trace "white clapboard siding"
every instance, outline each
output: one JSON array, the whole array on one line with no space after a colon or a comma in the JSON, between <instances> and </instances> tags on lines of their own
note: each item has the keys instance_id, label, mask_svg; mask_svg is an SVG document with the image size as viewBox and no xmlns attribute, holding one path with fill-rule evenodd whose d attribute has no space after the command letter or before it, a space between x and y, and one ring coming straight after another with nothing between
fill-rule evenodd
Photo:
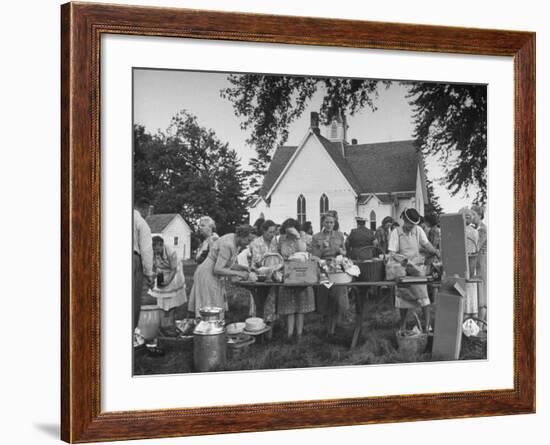
<instances>
[{"instance_id":1,"label":"white clapboard siding","mask_svg":"<svg viewBox=\"0 0 550 445\"><path fill-rule=\"evenodd\" d=\"M341 231L349 232L355 226L356 206L355 192L326 151L315 137L309 136L301 150L280 179L271 196L271 205L263 211L265 218L280 222L289 217L297 218L297 199L301 193L306 199L306 220L311 221L314 231L318 231L320 227L320 199L323 193L329 198L329 209L338 211Z\"/></svg>"},{"instance_id":2,"label":"white clapboard siding","mask_svg":"<svg viewBox=\"0 0 550 445\"><path fill-rule=\"evenodd\" d=\"M191 229L181 216L176 215L172 220L162 231L159 235L164 239L165 244L175 249L179 259L190 259L191 241ZM177 246L175 243L175 239L177 236Z\"/></svg>"}]
</instances>

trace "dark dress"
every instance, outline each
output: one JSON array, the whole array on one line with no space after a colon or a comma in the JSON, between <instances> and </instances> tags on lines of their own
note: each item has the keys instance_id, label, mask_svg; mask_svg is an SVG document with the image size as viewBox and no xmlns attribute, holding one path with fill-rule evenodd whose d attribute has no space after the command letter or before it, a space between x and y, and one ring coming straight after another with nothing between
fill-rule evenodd
<instances>
[{"instance_id":1,"label":"dark dress","mask_svg":"<svg viewBox=\"0 0 550 445\"><path fill-rule=\"evenodd\" d=\"M346 241L346 248L348 255L349 259L358 259L358 253L361 248L369 246L373 246L375 236L375 232L364 226L361 226L357 228L352 230L349 236Z\"/></svg>"}]
</instances>

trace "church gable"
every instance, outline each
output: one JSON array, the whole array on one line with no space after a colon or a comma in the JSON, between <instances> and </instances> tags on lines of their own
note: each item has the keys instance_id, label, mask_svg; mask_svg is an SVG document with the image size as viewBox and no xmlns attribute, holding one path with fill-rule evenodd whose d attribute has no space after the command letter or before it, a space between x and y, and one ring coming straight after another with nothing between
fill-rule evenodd
<instances>
[{"instance_id":1,"label":"church gable","mask_svg":"<svg viewBox=\"0 0 550 445\"><path fill-rule=\"evenodd\" d=\"M326 179L330 178L330 182L337 181L334 186L339 190L350 190L355 197L362 195L373 194L384 202L386 194L391 202L395 194L414 193L420 190L422 195L421 199L426 199L422 154L417 151L413 140L363 144L357 144L357 140L352 140L352 144L348 144L345 139L329 140L321 135L317 113L311 113L311 125L303 140L299 146L281 147L275 151L259 195L269 203L272 193L282 187L313 188L319 186L326 188ZM314 179L318 177L323 179L320 184ZM347 128L345 120L342 120L343 128ZM290 173L290 185L287 177Z\"/></svg>"},{"instance_id":2,"label":"church gable","mask_svg":"<svg viewBox=\"0 0 550 445\"><path fill-rule=\"evenodd\" d=\"M296 191L315 191L328 193L333 192L350 192L355 195L353 188L320 142L317 136L310 132L309 135L300 147L295 151L271 189L270 193L296 193ZM330 181L326 180L330 177Z\"/></svg>"}]
</instances>

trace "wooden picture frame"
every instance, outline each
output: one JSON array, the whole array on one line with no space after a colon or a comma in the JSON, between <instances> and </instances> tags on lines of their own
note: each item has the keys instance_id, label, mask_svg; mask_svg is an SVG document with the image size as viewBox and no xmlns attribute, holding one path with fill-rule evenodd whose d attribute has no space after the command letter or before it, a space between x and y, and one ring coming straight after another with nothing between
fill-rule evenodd
<instances>
[{"instance_id":1,"label":"wooden picture frame","mask_svg":"<svg viewBox=\"0 0 550 445\"><path fill-rule=\"evenodd\" d=\"M97 4L69 3L61 6L61 118L62 279L61 438L70 443L330 426L527 413L535 412L535 34L528 32L460 28L329 19ZM485 55L510 56L514 59L515 87L514 290L514 389L273 403L217 407L124 412L102 412L100 406L100 198L100 75L101 35L117 34L311 45Z\"/></svg>"}]
</instances>

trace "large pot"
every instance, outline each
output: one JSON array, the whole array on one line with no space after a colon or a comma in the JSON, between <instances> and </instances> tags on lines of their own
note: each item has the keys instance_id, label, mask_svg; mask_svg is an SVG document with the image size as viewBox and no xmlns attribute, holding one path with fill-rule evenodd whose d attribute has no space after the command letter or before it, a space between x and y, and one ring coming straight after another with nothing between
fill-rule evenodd
<instances>
[{"instance_id":1,"label":"large pot","mask_svg":"<svg viewBox=\"0 0 550 445\"><path fill-rule=\"evenodd\" d=\"M160 322L160 308L156 305L146 305L141 307L140 315L138 323L138 327L142 335L146 341L151 341L157 338L159 332Z\"/></svg>"},{"instance_id":2,"label":"large pot","mask_svg":"<svg viewBox=\"0 0 550 445\"><path fill-rule=\"evenodd\" d=\"M224 309L217 307L205 307L199 309L200 319L194 330L193 348L194 352L194 369L198 372L206 372L224 369L226 362L226 331L224 323Z\"/></svg>"}]
</instances>

